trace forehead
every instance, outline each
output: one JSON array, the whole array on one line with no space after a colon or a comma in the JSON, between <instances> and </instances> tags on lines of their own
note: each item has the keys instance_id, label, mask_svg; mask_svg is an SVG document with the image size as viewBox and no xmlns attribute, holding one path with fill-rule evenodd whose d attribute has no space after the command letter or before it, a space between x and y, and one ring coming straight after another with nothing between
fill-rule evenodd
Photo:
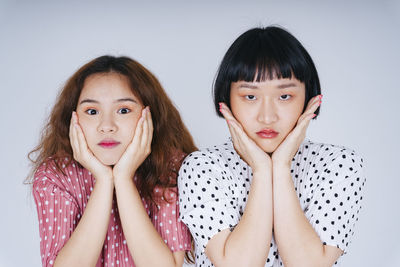
<instances>
[{"instance_id":1,"label":"forehead","mask_svg":"<svg viewBox=\"0 0 400 267\"><path fill-rule=\"evenodd\" d=\"M132 91L127 78L123 75L115 73L96 73L98 74L93 74L86 78L80 95L80 99L88 97L91 98L112 98L124 96L134 97L134 93Z\"/></svg>"},{"instance_id":2,"label":"forehead","mask_svg":"<svg viewBox=\"0 0 400 267\"><path fill-rule=\"evenodd\" d=\"M252 89L265 88L284 89L288 88L301 89L305 89L305 87L304 83L293 77L291 78L278 78L268 79L261 81L241 81L233 82L232 84L232 88L247 88Z\"/></svg>"}]
</instances>

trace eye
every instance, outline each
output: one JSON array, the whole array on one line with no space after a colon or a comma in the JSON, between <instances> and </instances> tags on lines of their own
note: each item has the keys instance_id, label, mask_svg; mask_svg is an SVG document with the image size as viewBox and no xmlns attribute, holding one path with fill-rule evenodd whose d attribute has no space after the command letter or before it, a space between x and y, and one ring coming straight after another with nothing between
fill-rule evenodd
<instances>
[{"instance_id":1,"label":"eye","mask_svg":"<svg viewBox=\"0 0 400 267\"><path fill-rule=\"evenodd\" d=\"M246 94L245 99L250 100L254 100L257 98L253 95L247 95Z\"/></svg>"},{"instance_id":2,"label":"eye","mask_svg":"<svg viewBox=\"0 0 400 267\"><path fill-rule=\"evenodd\" d=\"M280 98L280 100L288 100L293 96L286 94L285 95L281 95Z\"/></svg>"},{"instance_id":3,"label":"eye","mask_svg":"<svg viewBox=\"0 0 400 267\"><path fill-rule=\"evenodd\" d=\"M94 109L87 109L85 112L90 115L94 115L98 114L98 111Z\"/></svg>"},{"instance_id":4,"label":"eye","mask_svg":"<svg viewBox=\"0 0 400 267\"><path fill-rule=\"evenodd\" d=\"M122 108L118 110L118 113L121 114L126 114L130 112L131 110L127 108Z\"/></svg>"}]
</instances>

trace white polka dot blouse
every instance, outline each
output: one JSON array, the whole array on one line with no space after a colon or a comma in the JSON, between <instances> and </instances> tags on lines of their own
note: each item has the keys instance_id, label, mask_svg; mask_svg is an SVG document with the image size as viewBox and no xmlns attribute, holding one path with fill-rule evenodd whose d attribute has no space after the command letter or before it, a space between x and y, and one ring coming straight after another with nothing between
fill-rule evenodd
<instances>
[{"instance_id":1,"label":"white polka dot blouse","mask_svg":"<svg viewBox=\"0 0 400 267\"><path fill-rule=\"evenodd\" d=\"M365 178L362 173L363 159L352 150L344 147L312 142L306 139L301 145L291 164L291 174L301 207L310 223L324 244L338 247L346 253L354 232L354 227L360 212ZM209 240L220 231L228 228L232 230L239 221L244 211L252 179L252 170L240 157L236 152L230 139L226 144L194 152L185 159L180 169L178 179L180 214L181 220L188 226L195 242L195 254L196 266L206 267L214 266L205 254L205 248ZM268 257L265 266L283 266L274 238L272 238ZM339 259L335 266L341 264Z\"/></svg>"}]
</instances>

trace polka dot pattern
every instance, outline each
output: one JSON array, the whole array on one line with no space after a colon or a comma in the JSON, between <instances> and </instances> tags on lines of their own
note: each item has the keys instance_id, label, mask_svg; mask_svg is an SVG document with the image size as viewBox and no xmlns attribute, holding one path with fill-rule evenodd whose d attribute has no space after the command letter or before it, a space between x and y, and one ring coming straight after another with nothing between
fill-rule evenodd
<instances>
[{"instance_id":1,"label":"polka dot pattern","mask_svg":"<svg viewBox=\"0 0 400 267\"><path fill-rule=\"evenodd\" d=\"M306 216L324 244L338 247L346 253L354 232L354 227L360 213L365 178L363 174L363 159L350 149L327 144L315 143L305 139L291 163L291 174L299 201ZM228 228L233 230L243 214L250 188L252 177L252 170L240 157L235 151L231 139L226 144L194 152L185 159L179 172L178 182L180 210L180 217L190 230L195 242L195 252L196 266L206 267L214 266L205 254L204 250L209 240L217 233ZM265 266L283 266L274 238L272 238L269 254ZM335 266L340 264L336 261Z\"/></svg>"},{"instance_id":2,"label":"polka dot pattern","mask_svg":"<svg viewBox=\"0 0 400 267\"><path fill-rule=\"evenodd\" d=\"M68 159L64 158L62 166L62 173L56 166L54 161L50 159L36 170L33 186L33 195L36 203L39 222L40 245L41 257L43 266L52 266L58 253L68 240L78 223L84 212L94 186L95 180L89 171L83 168L74 161L66 167ZM153 197L157 204L142 199L144 206L156 229L172 251L182 251L191 249L191 237L187 228L179 218L179 206L176 187L164 190L159 187L155 187ZM115 194L114 194L108 229L102 251L96 266L135 266L122 231ZM169 178L176 179L176 173Z\"/></svg>"}]
</instances>

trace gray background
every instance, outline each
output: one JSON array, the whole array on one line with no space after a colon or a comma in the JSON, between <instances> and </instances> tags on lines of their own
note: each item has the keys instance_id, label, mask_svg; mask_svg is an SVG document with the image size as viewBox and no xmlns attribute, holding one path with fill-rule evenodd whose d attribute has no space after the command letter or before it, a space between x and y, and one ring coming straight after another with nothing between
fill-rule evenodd
<instances>
[{"instance_id":1,"label":"gray background","mask_svg":"<svg viewBox=\"0 0 400 267\"><path fill-rule=\"evenodd\" d=\"M203 147L222 142L229 136L225 123L214 115L211 97L211 85L220 60L231 42L241 33L251 27L278 24L285 27L301 40L312 56L319 71L324 96L321 115L310 127L308 137L312 140L348 146L359 152L365 159L367 182L362 212L349 253L343 260L344 266L400 266L400 233L399 198L398 193L400 184L396 166L399 147L399 127L398 110L400 99L398 74L400 58L399 18L400 6L399 1L278 1L221 1L217 3L198 1L137 3L130 1L116 3L93 1L83 4L76 1L27 2L19 1L0 1L0 79L1 101L0 109L1 129L0 133L1 149L0 209L1 217L0 266L40 266L38 226L36 210L28 188L21 183L30 169L26 155L37 143L40 131L62 84L80 66L92 58L105 54L128 55L138 60L156 74L180 111L198 146Z\"/></svg>"}]
</instances>

